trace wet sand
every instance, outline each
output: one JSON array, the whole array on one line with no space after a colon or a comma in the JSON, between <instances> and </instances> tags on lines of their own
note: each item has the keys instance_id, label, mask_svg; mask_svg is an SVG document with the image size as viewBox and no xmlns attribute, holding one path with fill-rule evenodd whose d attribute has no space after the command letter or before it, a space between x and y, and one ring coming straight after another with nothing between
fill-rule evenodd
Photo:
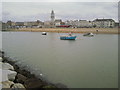
<instances>
[{"instance_id":1,"label":"wet sand","mask_svg":"<svg viewBox=\"0 0 120 90\"><path fill-rule=\"evenodd\" d=\"M77 33L89 33L87 32L97 33L110 34L116 34L120 33L119 29L117 28L21 28L17 29L10 29L7 31L11 30L9 31L26 31L39 32L52 32L65 33L70 33L68 32Z\"/></svg>"}]
</instances>

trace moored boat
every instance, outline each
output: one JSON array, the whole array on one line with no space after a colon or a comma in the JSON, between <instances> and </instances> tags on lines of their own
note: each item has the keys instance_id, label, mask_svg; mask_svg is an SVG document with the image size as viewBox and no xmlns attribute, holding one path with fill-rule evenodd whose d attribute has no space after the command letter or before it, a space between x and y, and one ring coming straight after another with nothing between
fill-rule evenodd
<instances>
[{"instance_id":1,"label":"moored boat","mask_svg":"<svg viewBox=\"0 0 120 90\"><path fill-rule=\"evenodd\" d=\"M71 33L68 35L66 35L60 36L61 41L62 40L75 40L77 36L73 35Z\"/></svg>"},{"instance_id":2,"label":"moored boat","mask_svg":"<svg viewBox=\"0 0 120 90\"><path fill-rule=\"evenodd\" d=\"M87 33L82 36L94 36L94 34L92 33Z\"/></svg>"},{"instance_id":3,"label":"moored boat","mask_svg":"<svg viewBox=\"0 0 120 90\"><path fill-rule=\"evenodd\" d=\"M42 32L42 35L47 35L47 33L46 32Z\"/></svg>"}]
</instances>

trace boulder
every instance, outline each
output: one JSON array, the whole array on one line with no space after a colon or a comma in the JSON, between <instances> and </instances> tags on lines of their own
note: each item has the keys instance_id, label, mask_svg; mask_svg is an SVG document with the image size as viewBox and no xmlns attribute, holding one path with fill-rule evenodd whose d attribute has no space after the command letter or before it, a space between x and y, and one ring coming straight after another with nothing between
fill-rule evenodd
<instances>
[{"instance_id":1,"label":"boulder","mask_svg":"<svg viewBox=\"0 0 120 90\"><path fill-rule=\"evenodd\" d=\"M57 88L55 86L51 85L45 85L47 86L43 86L42 88L47 88L45 89L49 88L47 89L53 88Z\"/></svg>"},{"instance_id":2,"label":"boulder","mask_svg":"<svg viewBox=\"0 0 120 90\"><path fill-rule=\"evenodd\" d=\"M14 81L17 74L17 72L8 70L2 70L2 81L8 81L6 80Z\"/></svg>"},{"instance_id":3,"label":"boulder","mask_svg":"<svg viewBox=\"0 0 120 90\"><path fill-rule=\"evenodd\" d=\"M12 85L11 89L12 87L12 90L20 90L18 89L26 90L24 86L23 85L19 83L14 83L16 84Z\"/></svg>"},{"instance_id":4,"label":"boulder","mask_svg":"<svg viewBox=\"0 0 120 90\"><path fill-rule=\"evenodd\" d=\"M44 83L40 80L35 78L31 78L27 80L26 80L24 84L26 88L40 88L46 84Z\"/></svg>"},{"instance_id":5,"label":"boulder","mask_svg":"<svg viewBox=\"0 0 120 90\"><path fill-rule=\"evenodd\" d=\"M14 70L14 67L8 63L2 63L2 69L5 70Z\"/></svg>"},{"instance_id":6,"label":"boulder","mask_svg":"<svg viewBox=\"0 0 120 90\"><path fill-rule=\"evenodd\" d=\"M4 54L4 52L0 50L0 56L1 58Z\"/></svg>"},{"instance_id":7,"label":"boulder","mask_svg":"<svg viewBox=\"0 0 120 90\"><path fill-rule=\"evenodd\" d=\"M2 90L2 83L0 81L0 90Z\"/></svg>"},{"instance_id":8,"label":"boulder","mask_svg":"<svg viewBox=\"0 0 120 90\"><path fill-rule=\"evenodd\" d=\"M2 69L2 64L4 63L0 62L0 69Z\"/></svg>"},{"instance_id":9,"label":"boulder","mask_svg":"<svg viewBox=\"0 0 120 90\"><path fill-rule=\"evenodd\" d=\"M13 71L9 71L8 75L8 79L11 81L14 81L17 74L17 72Z\"/></svg>"},{"instance_id":10,"label":"boulder","mask_svg":"<svg viewBox=\"0 0 120 90\"><path fill-rule=\"evenodd\" d=\"M1 82L8 81L8 70L4 70L0 69L1 73L2 71L1 75L2 79Z\"/></svg>"},{"instance_id":11,"label":"boulder","mask_svg":"<svg viewBox=\"0 0 120 90\"><path fill-rule=\"evenodd\" d=\"M58 83L54 85L57 86L59 88L67 88L67 86L61 83Z\"/></svg>"},{"instance_id":12,"label":"boulder","mask_svg":"<svg viewBox=\"0 0 120 90\"><path fill-rule=\"evenodd\" d=\"M24 83L27 79L27 77L21 74L18 74L17 73L16 78L15 82L24 84Z\"/></svg>"},{"instance_id":13,"label":"boulder","mask_svg":"<svg viewBox=\"0 0 120 90\"><path fill-rule=\"evenodd\" d=\"M10 81L5 81L0 83L2 86L2 88L10 88L12 84L13 86L14 82Z\"/></svg>"},{"instance_id":14,"label":"boulder","mask_svg":"<svg viewBox=\"0 0 120 90\"><path fill-rule=\"evenodd\" d=\"M0 62L4 61L3 60L1 56L0 58Z\"/></svg>"}]
</instances>

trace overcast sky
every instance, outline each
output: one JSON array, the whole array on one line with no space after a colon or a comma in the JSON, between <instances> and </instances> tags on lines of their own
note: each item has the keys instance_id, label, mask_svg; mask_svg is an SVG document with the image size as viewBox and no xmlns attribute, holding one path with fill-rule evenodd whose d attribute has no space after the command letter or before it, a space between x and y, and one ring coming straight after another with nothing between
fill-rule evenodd
<instances>
[{"instance_id":1,"label":"overcast sky","mask_svg":"<svg viewBox=\"0 0 120 90\"><path fill-rule=\"evenodd\" d=\"M116 22L118 19L118 2L8 2L5 0L6 2L2 2L2 20L6 22L7 20L18 21L32 21L39 20L43 21L50 20L50 16L51 10L54 10L55 14L55 18L58 19L62 19L63 21L68 20L77 20L81 19L88 20L93 20L97 18L110 18L115 20Z\"/></svg>"}]
</instances>

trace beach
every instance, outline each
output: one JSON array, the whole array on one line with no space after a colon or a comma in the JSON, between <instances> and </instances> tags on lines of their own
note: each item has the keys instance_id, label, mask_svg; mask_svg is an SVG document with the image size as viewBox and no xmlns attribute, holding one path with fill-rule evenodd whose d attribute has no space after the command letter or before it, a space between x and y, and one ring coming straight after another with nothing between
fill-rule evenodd
<instances>
[{"instance_id":1,"label":"beach","mask_svg":"<svg viewBox=\"0 0 120 90\"><path fill-rule=\"evenodd\" d=\"M95 33L108 34L119 34L120 33L118 28L21 28L17 29L8 29L4 30L4 31L8 30L6 31L25 31L29 32L27 31L34 32L51 32L64 33L70 33L68 32L77 33L90 33L88 32Z\"/></svg>"}]
</instances>

